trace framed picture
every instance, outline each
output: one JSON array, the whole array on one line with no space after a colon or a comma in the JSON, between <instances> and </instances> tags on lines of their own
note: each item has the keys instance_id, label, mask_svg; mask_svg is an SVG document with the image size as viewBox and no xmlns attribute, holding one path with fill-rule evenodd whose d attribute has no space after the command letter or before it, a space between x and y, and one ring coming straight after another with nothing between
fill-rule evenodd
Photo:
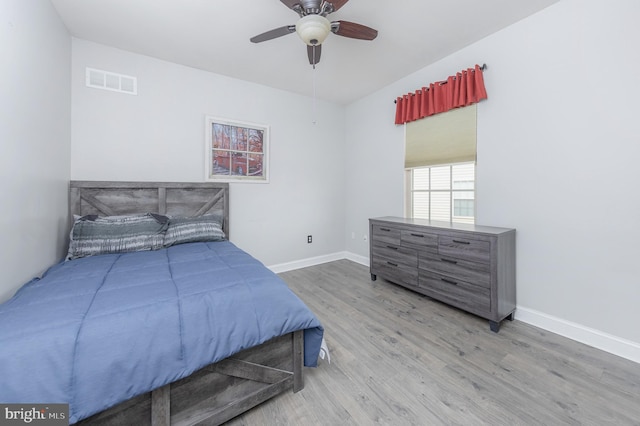
<instances>
[{"instance_id":1,"label":"framed picture","mask_svg":"<svg viewBox=\"0 0 640 426\"><path fill-rule=\"evenodd\" d=\"M268 155L269 127L265 125L231 120L207 116L206 120L205 161L205 180L210 181L243 182L257 182L264 183L268 182Z\"/></svg>"}]
</instances>

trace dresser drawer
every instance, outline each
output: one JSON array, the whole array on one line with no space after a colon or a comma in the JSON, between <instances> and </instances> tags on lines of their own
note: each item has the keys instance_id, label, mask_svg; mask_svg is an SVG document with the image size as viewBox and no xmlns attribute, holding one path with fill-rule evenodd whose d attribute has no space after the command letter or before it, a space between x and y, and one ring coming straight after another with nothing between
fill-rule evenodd
<instances>
[{"instance_id":1,"label":"dresser drawer","mask_svg":"<svg viewBox=\"0 0 640 426\"><path fill-rule=\"evenodd\" d=\"M431 248L436 249L438 244L438 235L424 232L422 232L419 230L401 230L401 244L406 245L411 245L416 246L422 248Z\"/></svg>"},{"instance_id":2,"label":"dresser drawer","mask_svg":"<svg viewBox=\"0 0 640 426\"><path fill-rule=\"evenodd\" d=\"M465 282L465 281L453 279L444 275L422 270L419 271L419 287L425 290L428 294L437 299L444 302L479 315L485 315L491 311L490 289Z\"/></svg>"},{"instance_id":3,"label":"dresser drawer","mask_svg":"<svg viewBox=\"0 0 640 426\"><path fill-rule=\"evenodd\" d=\"M457 236L443 235L439 237L438 248L438 252L440 255L477 261L488 262L490 261L491 253L491 243L488 241L470 238L463 236Z\"/></svg>"},{"instance_id":4,"label":"dresser drawer","mask_svg":"<svg viewBox=\"0 0 640 426\"><path fill-rule=\"evenodd\" d=\"M379 241L374 241L372 248L372 254L374 258L379 257L384 258L384 260L394 263L399 263L412 268L416 268L418 265L418 258L417 251L409 248L396 246L391 244L386 244Z\"/></svg>"},{"instance_id":5,"label":"dresser drawer","mask_svg":"<svg viewBox=\"0 0 640 426\"><path fill-rule=\"evenodd\" d=\"M401 232L399 229L391 227L379 225L373 225L371 239L374 244L377 242L386 243L394 245L399 246L401 242Z\"/></svg>"},{"instance_id":6,"label":"dresser drawer","mask_svg":"<svg viewBox=\"0 0 640 426\"><path fill-rule=\"evenodd\" d=\"M490 264L486 262L476 262L424 252L420 252L418 265L421 270L430 271L438 273L460 280L474 283L482 287L490 288L491 283Z\"/></svg>"},{"instance_id":7,"label":"dresser drawer","mask_svg":"<svg viewBox=\"0 0 640 426\"><path fill-rule=\"evenodd\" d=\"M373 273L394 282L401 284L407 284L413 286L418 286L418 268L408 268L401 264L382 257L374 257L372 260L371 269Z\"/></svg>"}]
</instances>

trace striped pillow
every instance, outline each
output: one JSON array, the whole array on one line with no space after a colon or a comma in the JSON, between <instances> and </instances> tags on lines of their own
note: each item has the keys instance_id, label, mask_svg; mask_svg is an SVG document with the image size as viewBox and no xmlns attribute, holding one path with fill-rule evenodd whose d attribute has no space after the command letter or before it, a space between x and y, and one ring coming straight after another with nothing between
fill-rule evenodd
<instances>
[{"instance_id":1,"label":"striped pillow","mask_svg":"<svg viewBox=\"0 0 640 426\"><path fill-rule=\"evenodd\" d=\"M217 215L205 215L197 217L171 217L169 223L164 239L164 246L167 247L178 244L193 242L220 241L226 238L221 226L222 218Z\"/></svg>"},{"instance_id":2,"label":"striped pillow","mask_svg":"<svg viewBox=\"0 0 640 426\"><path fill-rule=\"evenodd\" d=\"M164 234L168 226L168 217L151 213L123 216L110 216L102 217L95 215L90 215L77 218L74 223L70 236L70 244L67 259L69 260L93 255L139 251L156 250L163 247Z\"/></svg>"}]
</instances>

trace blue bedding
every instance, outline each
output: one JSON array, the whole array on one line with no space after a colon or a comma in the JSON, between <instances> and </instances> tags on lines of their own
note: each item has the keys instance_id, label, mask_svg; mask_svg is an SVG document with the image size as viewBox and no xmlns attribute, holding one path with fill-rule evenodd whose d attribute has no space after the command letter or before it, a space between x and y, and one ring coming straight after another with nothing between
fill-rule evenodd
<instances>
[{"instance_id":1,"label":"blue bedding","mask_svg":"<svg viewBox=\"0 0 640 426\"><path fill-rule=\"evenodd\" d=\"M304 330L305 366L316 366L324 329L315 316L281 279L248 254L227 241L183 244L156 251L101 255L64 262L51 267L41 279L34 280L22 287L13 298L0 306L0 403L69 403L71 424L125 400L185 377L204 366L225 358L241 350L293 331Z\"/></svg>"}]
</instances>

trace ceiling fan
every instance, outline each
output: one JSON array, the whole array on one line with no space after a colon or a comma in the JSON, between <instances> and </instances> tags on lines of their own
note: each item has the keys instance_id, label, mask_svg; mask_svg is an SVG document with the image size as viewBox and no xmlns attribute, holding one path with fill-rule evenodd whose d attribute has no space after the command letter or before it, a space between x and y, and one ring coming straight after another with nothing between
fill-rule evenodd
<instances>
[{"instance_id":1,"label":"ceiling fan","mask_svg":"<svg viewBox=\"0 0 640 426\"><path fill-rule=\"evenodd\" d=\"M307 46L307 51L310 64L314 66L319 62L321 53L321 46L327 35L331 32L340 36L364 40L372 40L376 38L378 33L375 29L359 24L347 21L329 21L326 16L338 10L350 0L279 0L286 6L298 14L300 18L295 25L288 25L271 30L250 38L251 42L258 43L296 32Z\"/></svg>"}]
</instances>

